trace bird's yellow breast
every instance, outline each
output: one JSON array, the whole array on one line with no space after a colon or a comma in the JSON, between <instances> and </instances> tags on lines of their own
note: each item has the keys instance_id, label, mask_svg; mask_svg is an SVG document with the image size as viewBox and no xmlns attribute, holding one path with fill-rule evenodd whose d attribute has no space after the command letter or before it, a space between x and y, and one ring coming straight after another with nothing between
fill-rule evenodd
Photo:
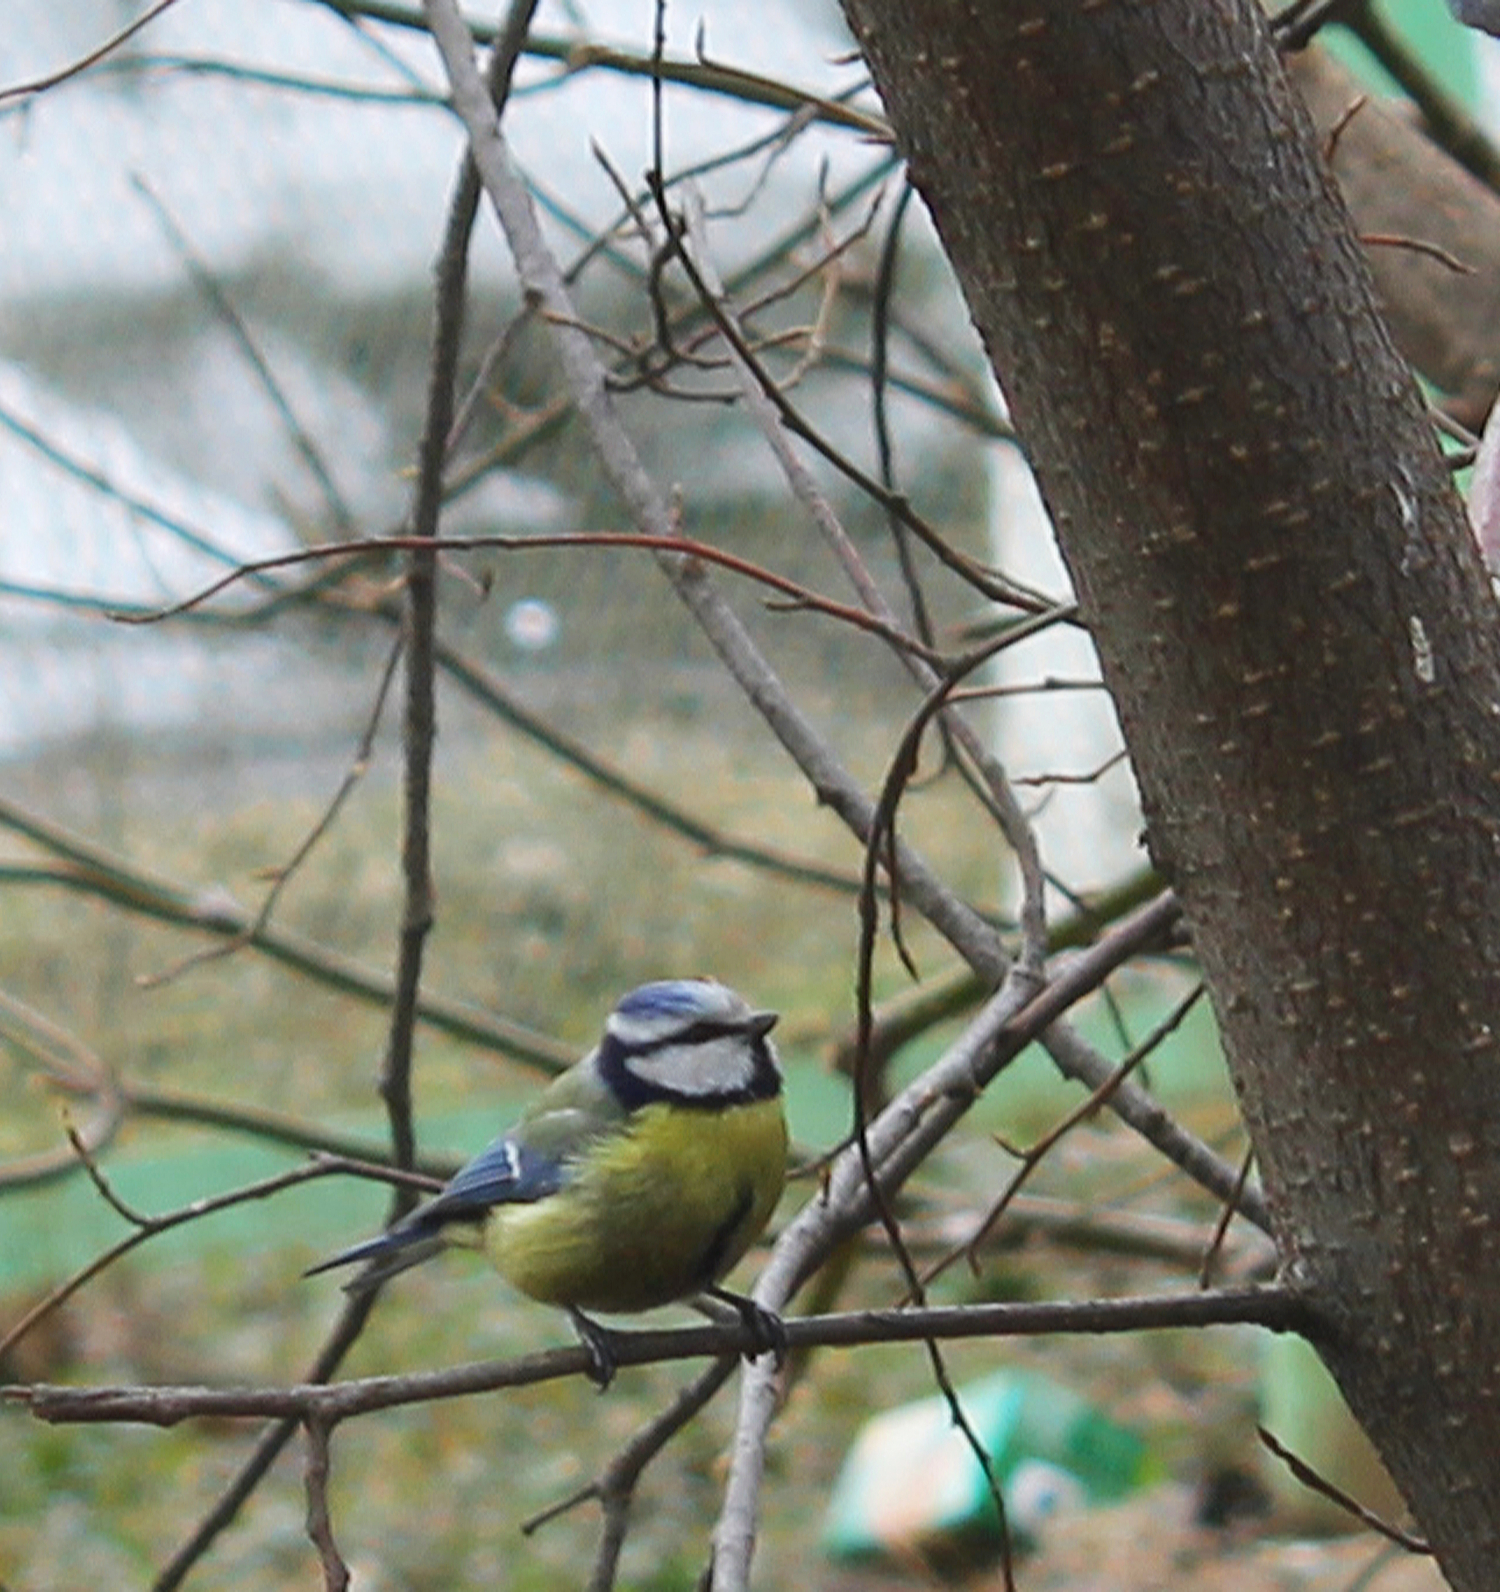
<instances>
[{"instance_id":1,"label":"bird's yellow breast","mask_svg":"<svg viewBox=\"0 0 1500 1592\"><path fill-rule=\"evenodd\" d=\"M713 1109L689 1109L656 1103L633 1113L623 1130L593 1141L575 1161L569 1181L558 1192L534 1203L497 1205L485 1222L484 1247L495 1268L517 1289L540 1302L585 1310L634 1313L693 1295L721 1278L743 1255L769 1219L784 1185L787 1137L780 1098Z\"/></svg>"}]
</instances>

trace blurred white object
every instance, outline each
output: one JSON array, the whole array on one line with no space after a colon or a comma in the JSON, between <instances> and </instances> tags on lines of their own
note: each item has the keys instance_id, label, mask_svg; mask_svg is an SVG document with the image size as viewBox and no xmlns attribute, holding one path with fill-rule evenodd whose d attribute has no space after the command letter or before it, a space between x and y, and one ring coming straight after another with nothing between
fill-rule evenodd
<instances>
[{"instance_id":1,"label":"blurred white object","mask_svg":"<svg viewBox=\"0 0 1500 1592\"><path fill-rule=\"evenodd\" d=\"M539 598L524 598L513 603L506 612L504 619L504 629L508 640L521 651L532 653L544 651L556 643L561 629L560 618L552 605Z\"/></svg>"}]
</instances>

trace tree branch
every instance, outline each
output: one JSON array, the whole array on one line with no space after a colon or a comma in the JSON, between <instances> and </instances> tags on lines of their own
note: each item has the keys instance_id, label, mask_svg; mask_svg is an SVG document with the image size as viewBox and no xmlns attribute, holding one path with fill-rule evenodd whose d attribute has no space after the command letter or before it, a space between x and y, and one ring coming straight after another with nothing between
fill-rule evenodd
<instances>
[{"instance_id":1,"label":"tree branch","mask_svg":"<svg viewBox=\"0 0 1500 1592\"><path fill-rule=\"evenodd\" d=\"M52 1424L140 1423L167 1428L192 1419L266 1418L334 1424L371 1412L492 1392L570 1376L588 1376L590 1363L587 1349L570 1347L517 1358L399 1376L372 1377L336 1383L312 1382L281 1387L103 1386L83 1388L38 1384L0 1389L0 1402L24 1406L36 1419ZM1103 1335L1221 1325L1257 1325L1276 1332L1300 1332L1309 1324L1305 1307L1294 1291L1281 1284L1101 1300L977 1304L913 1310L862 1311L787 1320L788 1348L853 1347L867 1344L1062 1334ZM621 1367L748 1353L760 1347L753 1331L741 1324L727 1323L680 1328L621 1332L611 1338Z\"/></svg>"}]
</instances>

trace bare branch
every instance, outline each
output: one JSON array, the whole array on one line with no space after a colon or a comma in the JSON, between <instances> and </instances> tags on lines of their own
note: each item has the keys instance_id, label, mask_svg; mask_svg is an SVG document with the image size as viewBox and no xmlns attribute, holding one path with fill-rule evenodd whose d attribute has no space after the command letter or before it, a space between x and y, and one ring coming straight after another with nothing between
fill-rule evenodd
<instances>
[{"instance_id":1,"label":"bare branch","mask_svg":"<svg viewBox=\"0 0 1500 1592\"><path fill-rule=\"evenodd\" d=\"M318 485L326 508L342 534L350 534L355 520L351 510L316 440L299 415L279 378L223 283L196 249L167 204L144 177L135 172L131 184L148 204L163 232L190 277L229 334L262 391L280 417L291 444Z\"/></svg>"},{"instance_id":2,"label":"bare branch","mask_svg":"<svg viewBox=\"0 0 1500 1592\"><path fill-rule=\"evenodd\" d=\"M327 1488L330 1471L329 1426L313 1417L305 1423L306 1451L304 1476L307 1499L307 1527L309 1536L317 1549L323 1569L325 1589L329 1592L344 1592L350 1582L350 1574L334 1540L328 1506Z\"/></svg>"},{"instance_id":3,"label":"bare branch","mask_svg":"<svg viewBox=\"0 0 1500 1592\"><path fill-rule=\"evenodd\" d=\"M844 1151L828 1170L823 1195L807 1204L780 1237L755 1289L754 1298L768 1309L779 1310L834 1247L869 1219L875 1184L889 1196L975 1102L986 1083L1090 987L1178 916L1176 902L1164 895L1132 915L1027 1002L1024 987L1009 979L983 1007L943 1057L886 1106L857 1143ZM775 1409L774 1378L758 1364L744 1374L725 1500L715 1534L714 1592L735 1592L747 1584L767 1430Z\"/></svg>"},{"instance_id":4,"label":"bare branch","mask_svg":"<svg viewBox=\"0 0 1500 1592\"><path fill-rule=\"evenodd\" d=\"M144 976L140 981L142 987L157 987L171 981L197 965L235 953L248 946L266 929L281 895L297 871L331 827L348 798L367 772L373 757L375 739L402 649L399 638L389 651L368 720L346 774L324 810L289 860L275 870L272 885L255 916L236 937L193 953L155 975Z\"/></svg>"},{"instance_id":5,"label":"bare branch","mask_svg":"<svg viewBox=\"0 0 1500 1592\"><path fill-rule=\"evenodd\" d=\"M893 631L899 630L898 620L824 494L786 436L782 415L768 395L778 388L748 348L728 306L709 255L702 198L690 190L684 238L707 306L724 332L740 387L742 401L757 423L792 492L835 555L864 607ZM1019 805L1002 768L961 715L944 710L943 725L977 773L1005 837L1017 858L1022 878L1022 965L1033 977L1040 971L1046 945L1045 880L1036 836ZM939 672L916 649L906 648L897 654L922 690L929 693L940 687ZM956 681L951 675L941 682L944 700ZM1060 603L1052 610L1058 614L1069 605Z\"/></svg>"},{"instance_id":6,"label":"bare branch","mask_svg":"<svg viewBox=\"0 0 1500 1592\"><path fill-rule=\"evenodd\" d=\"M670 57L655 63L650 55L612 48L571 37L531 35L524 50L528 56L554 61L570 73L598 69L646 78L657 72L664 80L731 97L742 102L792 112L808 109L815 120L849 129L875 141L890 141L889 127L879 115L743 69ZM362 16L401 27L425 29L424 9L394 0L324 0L332 9L349 16ZM478 43L493 43L496 30L484 24L474 27L472 38Z\"/></svg>"},{"instance_id":7,"label":"bare branch","mask_svg":"<svg viewBox=\"0 0 1500 1592\"><path fill-rule=\"evenodd\" d=\"M167 10L176 0L156 0L142 15L134 19L100 44L77 59L54 72L32 80L0 90L0 102L29 97L46 91L84 72L125 43Z\"/></svg>"},{"instance_id":8,"label":"bare branch","mask_svg":"<svg viewBox=\"0 0 1500 1592\"><path fill-rule=\"evenodd\" d=\"M588 1352L583 1347L569 1347L516 1358L420 1373L278 1387L102 1386L87 1388L41 1384L0 1388L0 1402L25 1406L36 1419L53 1424L143 1423L167 1428L194 1419L259 1418L336 1423L376 1411L481 1394L589 1372ZM1280 1283L1262 1286L1108 1299L1038 1303L985 1303L917 1310L864 1311L793 1319L785 1323L790 1349L905 1342L1062 1334L1106 1335L1220 1325L1254 1324L1276 1332L1299 1332L1308 1324L1305 1309L1294 1291ZM751 1330L740 1323L616 1333L611 1340L621 1367L747 1353L759 1347Z\"/></svg>"},{"instance_id":9,"label":"bare branch","mask_svg":"<svg viewBox=\"0 0 1500 1592\"><path fill-rule=\"evenodd\" d=\"M51 883L99 897L124 910L228 939L240 938L252 924L252 915L221 890L195 891L148 872L0 796L0 826L24 835L62 860L53 867L0 865L0 877ZM576 1061L576 1052L543 1034L458 1001L424 995L418 1005L423 1020L442 1030L552 1072ZM388 1005L396 994L391 978L329 948L275 925L249 933L248 943L276 961L327 986L371 1004Z\"/></svg>"},{"instance_id":10,"label":"bare branch","mask_svg":"<svg viewBox=\"0 0 1500 1592\"><path fill-rule=\"evenodd\" d=\"M643 532L671 543L677 528L669 502L644 467L634 445L615 413L604 371L589 339L573 325L577 318L561 272L541 232L530 195L513 164L505 139L493 117L473 60L471 39L453 0L427 0L432 29L454 88L455 106L469 134L472 154L504 231L527 293L550 315L565 379L601 467ZM871 804L794 702L741 623L711 583L701 560L664 549L657 556L674 588L699 623L723 662L819 794L862 839L868 835L873 814ZM903 846L900 857L903 891L972 964L998 975L1005 962L996 934L982 918L952 893L922 860Z\"/></svg>"},{"instance_id":11,"label":"bare branch","mask_svg":"<svg viewBox=\"0 0 1500 1592\"><path fill-rule=\"evenodd\" d=\"M136 1229L53 1289L0 1338L0 1359L40 1322L101 1273L144 1242L174 1228L250 1201L268 1198L294 1186L337 1173L352 1172L371 1177L390 1177L390 1168L330 1156L216 1197L197 1200L182 1208L155 1217L135 1212L119 1202L89 1158L84 1160L102 1196Z\"/></svg>"},{"instance_id":12,"label":"bare branch","mask_svg":"<svg viewBox=\"0 0 1500 1592\"><path fill-rule=\"evenodd\" d=\"M1095 1116L1118 1091L1128 1078L1186 1018L1206 992L1200 980L1118 1065L1111 1075L1033 1144L1018 1152L1021 1163L1000 1196L986 1213L969 1241L950 1258L955 1259L961 1254L973 1263L978 1248L1019 1194L1031 1175L1055 1146L1077 1125ZM929 1282L948 1262L944 1261L924 1274L923 1282Z\"/></svg>"},{"instance_id":13,"label":"bare branch","mask_svg":"<svg viewBox=\"0 0 1500 1592\"><path fill-rule=\"evenodd\" d=\"M614 1583L619 1556L623 1546L635 1485L646 1466L672 1437L692 1419L732 1376L738 1362L728 1356L715 1362L679 1391L670 1404L633 1436L606 1468L593 1486L604 1513L604 1525L588 1592L606 1592Z\"/></svg>"},{"instance_id":14,"label":"bare branch","mask_svg":"<svg viewBox=\"0 0 1500 1592\"><path fill-rule=\"evenodd\" d=\"M707 543L698 542L670 530L655 532L605 532L539 533L442 538L444 555L489 550L516 552L563 548L629 547L722 566L783 594L799 607L822 613L891 642L899 650L940 662L944 657L894 624L811 591L802 584ZM360 555L422 551L422 537L394 535L328 543L240 563L231 571L176 602L151 609L109 608L110 619L129 625L157 623L191 613L246 578L306 564L350 559ZM552 326L588 338L575 323L553 319Z\"/></svg>"},{"instance_id":15,"label":"bare branch","mask_svg":"<svg viewBox=\"0 0 1500 1592\"><path fill-rule=\"evenodd\" d=\"M1393 1525L1334 1485L1286 1447L1265 1426L1257 1425L1257 1434L1267 1450L1284 1462L1295 1478L1305 1486L1334 1502L1350 1516L1395 1544L1419 1555L1431 1555L1432 1549L1426 1541Z\"/></svg>"}]
</instances>

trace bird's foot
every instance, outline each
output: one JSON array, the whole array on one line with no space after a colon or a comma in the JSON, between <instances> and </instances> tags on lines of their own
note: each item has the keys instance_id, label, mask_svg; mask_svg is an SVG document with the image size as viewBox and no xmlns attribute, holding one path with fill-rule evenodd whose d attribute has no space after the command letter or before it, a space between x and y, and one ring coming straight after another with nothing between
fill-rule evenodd
<instances>
[{"instance_id":1,"label":"bird's foot","mask_svg":"<svg viewBox=\"0 0 1500 1592\"><path fill-rule=\"evenodd\" d=\"M785 1363L788 1347L786 1328L781 1317L749 1297L716 1286L707 1290L708 1295L733 1307L752 1338L752 1345L745 1357L753 1361L766 1351L772 1354L777 1370Z\"/></svg>"},{"instance_id":2,"label":"bird's foot","mask_svg":"<svg viewBox=\"0 0 1500 1592\"><path fill-rule=\"evenodd\" d=\"M615 1334L574 1308L569 1313L577 1335L588 1357L587 1375L601 1393L606 1390L614 1378L619 1364L613 1346Z\"/></svg>"}]
</instances>

